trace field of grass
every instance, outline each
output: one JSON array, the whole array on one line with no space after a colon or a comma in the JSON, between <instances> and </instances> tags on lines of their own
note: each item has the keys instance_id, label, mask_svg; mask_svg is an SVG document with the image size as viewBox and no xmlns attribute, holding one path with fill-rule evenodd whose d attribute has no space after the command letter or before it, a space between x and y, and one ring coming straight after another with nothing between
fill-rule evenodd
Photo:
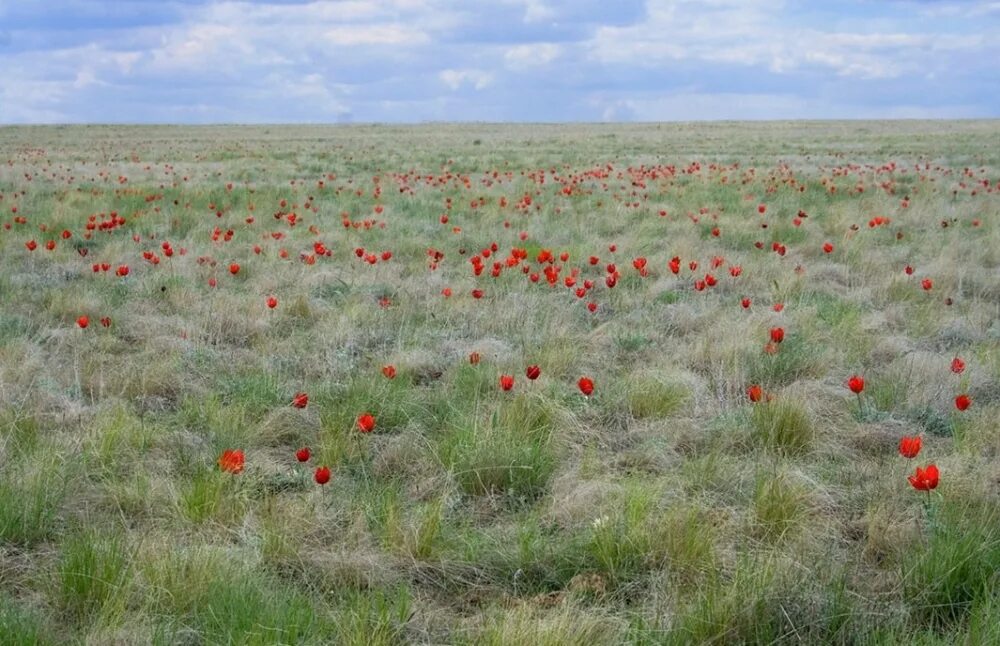
<instances>
[{"instance_id":1,"label":"field of grass","mask_svg":"<svg viewBox=\"0 0 1000 646\"><path fill-rule=\"evenodd\" d=\"M1000 643L1000 122L822 122L696 125L228 127L0 127L0 644L379 644ZM919 492L907 478L932 463L940 470L938 486ZM918 456L900 455L902 437L921 437ZM855 374L865 380L859 395L847 386ZM375 427L363 433L358 418L368 413Z\"/></svg>"}]
</instances>

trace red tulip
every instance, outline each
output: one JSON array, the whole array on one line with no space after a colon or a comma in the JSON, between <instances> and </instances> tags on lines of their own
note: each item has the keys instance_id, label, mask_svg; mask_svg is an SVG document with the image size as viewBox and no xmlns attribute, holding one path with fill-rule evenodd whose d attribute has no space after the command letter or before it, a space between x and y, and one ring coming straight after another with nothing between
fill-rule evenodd
<instances>
[{"instance_id":1,"label":"red tulip","mask_svg":"<svg viewBox=\"0 0 1000 646\"><path fill-rule=\"evenodd\" d=\"M930 278L926 278L921 281L921 285L924 290L927 291L931 290L933 286L933 282Z\"/></svg>"},{"instance_id":2,"label":"red tulip","mask_svg":"<svg viewBox=\"0 0 1000 646\"><path fill-rule=\"evenodd\" d=\"M770 338L773 343L780 343L783 341L785 333L783 328L780 327L770 328Z\"/></svg>"},{"instance_id":3,"label":"red tulip","mask_svg":"<svg viewBox=\"0 0 1000 646\"><path fill-rule=\"evenodd\" d=\"M474 299L480 299L482 298L484 294L483 290L479 289L473 289L471 293Z\"/></svg>"},{"instance_id":4,"label":"red tulip","mask_svg":"<svg viewBox=\"0 0 1000 646\"><path fill-rule=\"evenodd\" d=\"M960 394L955 399L955 404L956 408L960 411L964 411L968 409L972 403L970 397L965 394Z\"/></svg>"},{"instance_id":5,"label":"red tulip","mask_svg":"<svg viewBox=\"0 0 1000 646\"><path fill-rule=\"evenodd\" d=\"M822 248L824 252L828 254L833 252L834 248L834 246L829 242L825 242Z\"/></svg>"},{"instance_id":6,"label":"red tulip","mask_svg":"<svg viewBox=\"0 0 1000 646\"><path fill-rule=\"evenodd\" d=\"M592 395L594 388L594 383L590 378L586 377L581 377L578 381L578 388L584 395L588 397Z\"/></svg>"},{"instance_id":7,"label":"red tulip","mask_svg":"<svg viewBox=\"0 0 1000 646\"><path fill-rule=\"evenodd\" d=\"M218 461L219 466L223 471L235 474L240 473L244 468L245 458L243 450L234 450L228 449L223 451Z\"/></svg>"},{"instance_id":8,"label":"red tulip","mask_svg":"<svg viewBox=\"0 0 1000 646\"><path fill-rule=\"evenodd\" d=\"M900 439L898 451L904 457L910 459L915 458L920 452L922 444L922 440L920 436L905 436Z\"/></svg>"},{"instance_id":9,"label":"red tulip","mask_svg":"<svg viewBox=\"0 0 1000 646\"><path fill-rule=\"evenodd\" d=\"M100 318L100 322L103 327L108 328L110 327L112 322L110 317L105 317Z\"/></svg>"},{"instance_id":10,"label":"red tulip","mask_svg":"<svg viewBox=\"0 0 1000 646\"><path fill-rule=\"evenodd\" d=\"M505 375L501 375L499 381L501 389L505 391L509 391L513 388L514 384L514 377L511 375Z\"/></svg>"},{"instance_id":11,"label":"red tulip","mask_svg":"<svg viewBox=\"0 0 1000 646\"><path fill-rule=\"evenodd\" d=\"M911 275L915 272L914 271L913 267L909 265L905 265L904 271L907 275Z\"/></svg>"},{"instance_id":12,"label":"red tulip","mask_svg":"<svg viewBox=\"0 0 1000 646\"><path fill-rule=\"evenodd\" d=\"M587 305L587 309L592 313L596 312L598 308L598 304L595 302L589 302Z\"/></svg>"},{"instance_id":13,"label":"red tulip","mask_svg":"<svg viewBox=\"0 0 1000 646\"><path fill-rule=\"evenodd\" d=\"M232 275L235 275L239 273L240 269L240 265L236 263L232 263L229 267L229 270Z\"/></svg>"},{"instance_id":14,"label":"red tulip","mask_svg":"<svg viewBox=\"0 0 1000 646\"><path fill-rule=\"evenodd\" d=\"M116 270L116 276L120 277L124 277L128 275L130 271L128 265L120 265Z\"/></svg>"},{"instance_id":15,"label":"red tulip","mask_svg":"<svg viewBox=\"0 0 1000 646\"><path fill-rule=\"evenodd\" d=\"M306 462L310 459L311 455L311 451L308 447L304 447L295 452L296 457L299 462Z\"/></svg>"},{"instance_id":16,"label":"red tulip","mask_svg":"<svg viewBox=\"0 0 1000 646\"><path fill-rule=\"evenodd\" d=\"M277 298L273 296L269 296L266 300L266 304L269 309L273 309L277 307L278 303Z\"/></svg>"},{"instance_id":17,"label":"red tulip","mask_svg":"<svg viewBox=\"0 0 1000 646\"><path fill-rule=\"evenodd\" d=\"M328 483L331 476L331 472L328 466L321 466L316 469L314 475L314 479L316 483L320 485L324 485Z\"/></svg>"},{"instance_id":18,"label":"red tulip","mask_svg":"<svg viewBox=\"0 0 1000 646\"><path fill-rule=\"evenodd\" d=\"M306 408L308 404L308 394L304 392L298 392L293 396L292 403L293 407L297 408L302 409Z\"/></svg>"},{"instance_id":19,"label":"red tulip","mask_svg":"<svg viewBox=\"0 0 1000 646\"><path fill-rule=\"evenodd\" d=\"M753 301L749 298L745 297L741 299L741 305L743 309L749 309Z\"/></svg>"},{"instance_id":20,"label":"red tulip","mask_svg":"<svg viewBox=\"0 0 1000 646\"><path fill-rule=\"evenodd\" d=\"M382 367L382 373L385 377L389 379L393 379L396 375L396 368L392 365L387 365Z\"/></svg>"},{"instance_id":21,"label":"red tulip","mask_svg":"<svg viewBox=\"0 0 1000 646\"><path fill-rule=\"evenodd\" d=\"M376 421L373 415L369 413L364 413L357 418L357 426L361 433L370 433L376 427Z\"/></svg>"},{"instance_id":22,"label":"red tulip","mask_svg":"<svg viewBox=\"0 0 1000 646\"><path fill-rule=\"evenodd\" d=\"M965 363L960 357L956 357L952 360L950 368L953 373L957 374L961 374L965 369Z\"/></svg>"},{"instance_id":23,"label":"red tulip","mask_svg":"<svg viewBox=\"0 0 1000 646\"><path fill-rule=\"evenodd\" d=\"M746 392L748 397L750 401L755 403L759 402L762 398L763 394L763 388L759 385L755 384L748 387Z\"/></svg>"},{"instance_id":24,"label":"red tulip","mask_svg":"<svg viewBox=\"0 0 1000 646\"><path fill-rule=\"evenodd\" d=\"M26 250L33 251L37 249L37 242L34 240L30 240L25 243Z\"/></svg>"},{"instance_id":25,"label":"red tulip","mask_svg":"<svg viewBox=\"0 0 1000 646\"><path fill-rule=\"evenodd\" d=\"M939 482L939 471L935 464L930 464L924 469L917 467L914 475L908 476L909 483L917 490L922 491L929 491L937 487Z\"/></svg>"},{"instance_id":26,"label":"red tulip","mask_svg":"<svg viewBox=\"0 0 1000 646\"><path fill-rule=\"evenodd\" d=\"M852 392L856 394L860 394L864 390L865 384L864 380L861 376L853 375L847 381L847 386Z\"/></svg>"},{"instance_id":27,"label":"red tulip","mask_svg":"<svg viewBox=\"0 0 1000 646\"><path fill-rule=\"evenodd\" d=\"M526 377L530 380L534 381L539 377L541 373L539 365L529 365L526 369Z\"/></svg>"},{"instance_id":28,"label":"red tulip","mask_svg":"<svg viewBox=\"0 0 1000 646\"><path fill-rule=\"evenodd\" d=\"M89 322L89 317L85 315L81 315L76 322L79 328L84 329L88 328Z\"/></svg>"}]
</instances>

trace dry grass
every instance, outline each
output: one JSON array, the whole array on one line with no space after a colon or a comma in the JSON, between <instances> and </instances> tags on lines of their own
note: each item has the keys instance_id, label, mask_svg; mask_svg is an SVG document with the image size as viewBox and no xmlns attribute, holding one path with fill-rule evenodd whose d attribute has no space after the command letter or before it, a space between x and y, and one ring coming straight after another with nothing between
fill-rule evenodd
<instances>
[{"instance_id":1,"label":"dry grass","mask_svg":"<svg viewBox=\"0 0 1000 646\"><path fill-rule=\"evenodd\" d=\"M1000 126L993 122L660 125L175 128L0 128L0 414L0 643L510 643L995 643L1000 617L999 471L1000 339L997 280L1000 263ZM905 476L931 461L941 467L941 485L929 495L911 490ZM218 469L221 451L243 449L247 466L237 476ZM899 437L923 434L923 452L912 462L897 455ZM546 248L562 270L550 288L537 257ZM86 229L113 211L126 221L110 231ZM368 411L378 420L374 433L359 434L356 418ZM853 373L867 380L860 402L844 385ZM596 383L590 398L576 388L584 374ZM324 487L312 479L321 464L333 473ZM512 247L526 250L527 259L505 266ZM769 331L778 326L786 335L768 352ZM613 290L604 283L611 262L620 273ZM953 406L959 392L974 402L964 413ZM510 393L498 388L501 373L516 378ZM955 355L967 362L961 376L948 369ZM308 392L307 408L291 407L293 395ZM485 269L475 278L469 259L479 254ZM747 401L751 384L762 387L762 402ZM313 451L305 464L294 456L305 445ZM719 284L696 289L709 272ZM646 278L632 263L646 257Z\"/></svg>"}]
</instances>

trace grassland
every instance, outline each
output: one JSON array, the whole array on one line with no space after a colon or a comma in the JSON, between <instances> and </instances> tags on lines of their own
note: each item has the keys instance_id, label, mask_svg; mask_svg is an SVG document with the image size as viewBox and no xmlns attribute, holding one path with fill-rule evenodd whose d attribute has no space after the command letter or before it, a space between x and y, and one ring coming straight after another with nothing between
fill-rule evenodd
<instances>
[{"instance_id":1,"label":"grassland","mask_svg":"<svg viewBox=\"0 0 1000 646\"><path fill-rule=\"evenodd\" d=\"M1000 122L853 122L610 126L0 127L0 644L377 644L1000 643ZM939 487L916 492L906 477L931 462L941 468ZM246 457L241 473L221 470L219 455L238 448ZM920 435L923 449L913 460L897 453L899 438ZM377 420L373 432L360 433L355 420L366 411ZM866 379L860 398L844 385L853 374ZM585 375L596 385L588 398L576 384ZM332 470L327 485L313 481L319 466ZM785 330L782 342L767 346L774 327ZM750 385L761 385L761 402L747 399ZM515 377L511 391L498 387L503 373ZM962 393L973 403L963 412L953 402ZM542 269L559 266L553 286Z\"/></svg>"}]
</instances>

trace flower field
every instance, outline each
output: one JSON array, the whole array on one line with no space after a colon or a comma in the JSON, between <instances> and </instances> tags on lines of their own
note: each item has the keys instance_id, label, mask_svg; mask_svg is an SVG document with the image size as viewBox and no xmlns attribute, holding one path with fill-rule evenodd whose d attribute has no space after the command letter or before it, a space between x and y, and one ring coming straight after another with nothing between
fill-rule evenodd
<instances>
[{"instance_id":1,"label":"flower field","mask_svg":"<svg viewBox=\"0 0 1000 646\"><path fill-rule=\"evenodd\" d=\"M379 644L1000 643L1000 122L905 121L687 124L166 127L6 127L0 133L0 644Z\"/></svg>"}]
</instances>

